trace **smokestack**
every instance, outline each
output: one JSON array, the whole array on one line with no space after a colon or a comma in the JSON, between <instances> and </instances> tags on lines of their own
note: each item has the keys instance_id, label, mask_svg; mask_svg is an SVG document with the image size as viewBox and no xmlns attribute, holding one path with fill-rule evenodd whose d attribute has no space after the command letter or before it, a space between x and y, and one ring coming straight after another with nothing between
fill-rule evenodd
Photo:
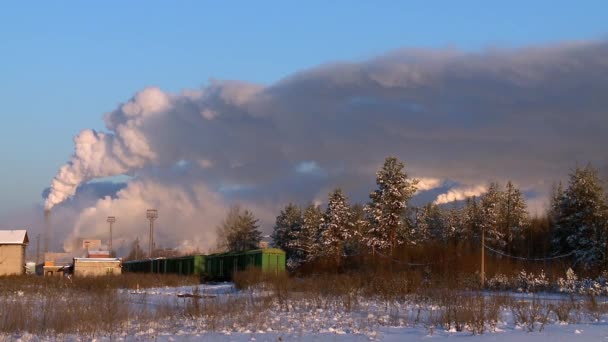
<instances>
[{"instance_id":1,"label":"smokestack","mask_svg":"<svg viewBox=\"0 0 608 342\"><path fill-rule=\"evenodd\" d=\"M44 254L48 252L49 250L49 245L51 233L51 219L50 217L51 213L50 209L45 209L44 212L44 229L43 248L43 252Z\"/></svg>"}]
</instances>

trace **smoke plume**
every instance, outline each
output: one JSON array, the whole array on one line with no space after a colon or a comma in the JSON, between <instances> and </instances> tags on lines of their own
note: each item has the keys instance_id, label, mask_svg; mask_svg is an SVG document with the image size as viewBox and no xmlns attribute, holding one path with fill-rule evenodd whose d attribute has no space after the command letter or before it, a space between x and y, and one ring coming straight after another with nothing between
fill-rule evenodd
<instances>
[{"instance_id":1,"label":"smoke plume","mask_svg":"<svg viewBox=\"0 0 608 342\"><path fill-rule=\"evenodd\" d=\"M511 178L525 190L546 193L554 180L563 178L577 161L605 165L608 161L603 149L608 143L604 128L608 126L608 42L565 43L512 50L489 50L478 54L452 50L400 50L364 62L332 64L298 72L274 84L261 85L235 81L214 81L199 89L170 94L156 87L145 88L104 116L105 131L84 130L74 138L75 151L70 161L57 172L45 202L45 209L64 206L83 184L99 178L129 175L129 185L111 197L103 198L81 211L70 237L105 234L104 215L119 216L125 239L133 238L143 231L145 207L153 206L159 209L159 224L184 236L179 238L166 234L166 243L180 244L185 240L213 241L213 226L233 202L254 206L267 231L280 206L290 201L305 204L337 186L343 187L354 201L363 201L374 186L374 175L387 155L394 155L405 161L408 174L422 177L421 190L434 188L447 178L461 184L482 184L488 180L506 181ZM438 197L437 204L481 193L483 186L477 186L469 189L455 188Z\"/></svg>"},{"instance_id":2,"label":"smoke plume","mask_svg":"<svg viewBox=\"0 0 608 342\"><path fill-rule=\"evenodd\" d=\"M434 203L439 205L448 203L456 201L461 201L473 196L478 197L486 192L487 190L486 186L482 185L476 185L478 186L458 187L449 190L447 193L441 194L437 197Z\"/></svg>"}]
</instances>

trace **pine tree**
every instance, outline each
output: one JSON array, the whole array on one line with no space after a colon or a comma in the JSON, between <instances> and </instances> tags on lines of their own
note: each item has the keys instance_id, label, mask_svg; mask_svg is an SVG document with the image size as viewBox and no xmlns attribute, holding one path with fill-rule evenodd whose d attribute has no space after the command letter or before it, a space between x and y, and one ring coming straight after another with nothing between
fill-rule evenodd
<instances>
[{"instance_id":1,"label":"pine tree","mask_svg":"<svg viewBox=\"0 0 608 342\"><path fill-rule=\"evenodd\" d=\"M320 228L323 221L323 214L319 206L311 204L304 211L302 215L302 225L300 230L291 241L289 248L298 251L297 255L299 259L292 259L292 268L298 267L301 263L313 261L322 254L323 248L321 244L321 239Z\"/></svg>"},{"instance_id":2,"label":"pine tree","mask_svg":"<svg viewBox=\"0 0 608 342\"><path fill-rule=\"evenodd\" d=\"M293 240L297 237L302 226L302 213L299 207L294 204L290 203L283 209L277 217L272 236L273 245L286 251L288 261L292 258L296 257L296 250L290 247L293 245Z\"/></svg>"},{"instance_id":3,"label":"pine tree","mask_svg":"<svg viewBox=\"0 0 608 342\"><path fill-rule=\"evenodd\" d=\"M464 210L463 208L463 225L460 233L462 238L470 242L477 241L479 242L481 238L482 220L481 214L482 216L481 210L478 204L478 200L474 196L466 199Z\"/></svg>"},{"instance_id":4,"label":"pine tree","mask_svg":"<svg viewBox=\"0 0 608 342\"><path fill-rule=\"evenodd\" d=\"M370 194L370 202L365 209L369 224L366 242L368 246L377 251L388 250L392 256L395 247L407 241L408 235L411 230L408 221L403 219L406 215L409 201L416 191L417 180L409 180L407 175L403 170L405 165L395 157L387 157L383 166L377 173L376 183L378 188Z\"/></svg>"},{"instance_id":5,"label":"pine tree","mask_svg":"<svg viewBox=\"0 0 608 342\"><path fill-rule=\"evenodd\" d=\"M360 254L364 248L364 237L367 232L368 225L365 216L364 206L360 204L355 204L351 206L351 225L353 233L353 237L347 242L344 248L346 255L351 256Z\"/></svg>"},{"instance_id":6,"label":"pine tree","mask_svg":"<svg viewBox=\"0 0 608 342\"><path fill-rule=\"evenodd\" d=\"M608 214L604 191L596 169L589 165L585 168L578 168L570 175L568 187L559 200L556 215L555 227L556 237L555 245L562 248L566 246L567 250L573 252L574 266L581 265L588 268L598 265L605 261L606 253L606 234Z\"/></svg>"},{"instance_id":7,"label":"pine tree","mask_svg":"<svg viewBox=\"0 0 608 342\"><path fill-rule=\"evenodd\" d=\"M498 246L503 248L506 244L504 240L505 235L500 226L500 205L503 200L503 195L499 187L498 183L494 182L489 185L487 192L481 197L481 228L485 230L485 241L486 245Z\"/></svg>"},{"instance_id":8,"label":"pine tree","mask_svg":"<svg viewBox=\"0 0 608 342\"><path fill-rule=\"evenodd\" d=\"M502 228L502 232L505 236L505 241L508 245L511 252L514 242L523 240L523 235L529 221L526 202L520 190L514 186L512 182L509 181L503 194L500 210L500 225Z\"/></svg>"},{"instance_id":9,"label":"pine tree","mask_svg":"<svg viewBox=\"0 0 608 342\"><path fill-rule=\"evenodd\" d=\"M324 247L325 255L332 256L335 262L339 267L343 251L343 249L346 242L353 238L355 233L352 225L350 208L347 202L347 198L340 189L335 189L329 196L328 205L325 213L323 216L323 220L320 226L321 234L321 241Z\"/></svg>"},{"instance_id":10,"label":"pine tree","mask_svg":"<svg viewBox=\"0 0 608 342\"><path fill-rule=\"evenodd\" d=\"M258 221L249 210L241 210L239 206L234 206L229 211L225 219L217 229L218 235L218 247L220 250L235 251L244 251L259 248L259 243L261 240L261 232L257 229L259 228Z\"/></svg>"}]
</instances>

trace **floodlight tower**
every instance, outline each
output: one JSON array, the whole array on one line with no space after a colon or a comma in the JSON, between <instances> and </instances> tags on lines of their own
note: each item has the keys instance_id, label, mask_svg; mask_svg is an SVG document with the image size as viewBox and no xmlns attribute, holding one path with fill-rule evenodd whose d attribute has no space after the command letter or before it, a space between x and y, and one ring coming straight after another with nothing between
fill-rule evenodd
<instances>
[{"instance_id":1,"label":"floodlight tower","mask_svg":"<svg viewBox=\"0 0 608 342\"><path fill-rule=\"evenodd\" d=\"M146 216L150 222L149 243L149 257L151 258L152 256L154 243L154 239L153 228L154 222L158 217L158 211L155 209L148 209L146 213Z\"/></svg>"},{"instance_id":2,"label":"floodlight tower","mask_svg":"<svg viewBox=\"0 0 608 342\"><path fill-rule=\"evenodd\" d=\"M110 253L112 253L112 242L113 240L112 235L112 231L113 223L117 222L116 221L116 218L113 216L109 216L107 217L107 221L109 224L109 244L108 248Z\"/></svg>"}]
</instances>

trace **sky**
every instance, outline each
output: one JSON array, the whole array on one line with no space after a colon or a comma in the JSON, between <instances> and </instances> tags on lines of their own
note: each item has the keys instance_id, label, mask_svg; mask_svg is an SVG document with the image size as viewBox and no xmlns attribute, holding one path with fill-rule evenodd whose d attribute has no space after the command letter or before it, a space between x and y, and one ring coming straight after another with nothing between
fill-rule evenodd
<instances>
[{"instance_id":1,"label":"sky","mask_svg":"<svg viewBox=\"0 0 608 342\"><path fill-rule=\"evenodd\" d=\"M0 152L3 162L0 171L0 217L11 217L43 202L42 191L49 186L58 169L69 160L74 150L74 139L83 129L108 130L103 117L146 87L154 86L174 95L185 89L198 89L215 85L216 80L236 80L262 87L289 84L300 75L324 65L373 62L375 58L398 51L421 49L475 54L493 50L559 45L565 43L605 40L608 29L605 15L608 5L605 1L514 1L498 3L483 1L407 1L355 2L351 1L267 2L215 2L191 1L169 2L143 1L90 3L61 1L32 4L17 2L0 4L0 91L3 131L0 137ZM301 169L316 169L315 158L309 156L297 165ZM374 99L362 96L357 103L373 104ZM230 190L241 184L228 184Z\"/></svg>"}]
</instances>

